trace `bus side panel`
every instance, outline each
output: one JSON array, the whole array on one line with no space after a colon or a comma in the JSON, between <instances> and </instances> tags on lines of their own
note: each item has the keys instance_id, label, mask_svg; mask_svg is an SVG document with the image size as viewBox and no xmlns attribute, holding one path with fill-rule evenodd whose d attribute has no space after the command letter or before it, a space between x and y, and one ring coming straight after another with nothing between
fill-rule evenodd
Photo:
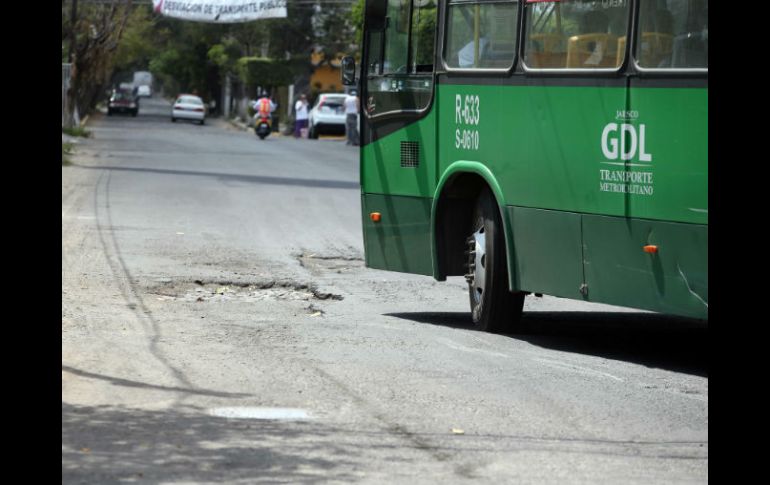
<instances>
[{"instance_id":1,"label":"bus side panel","mask_svg":"<svg viewBox=\"0 0 770 485\"><path fill-rule=\"evenodd\" d=\"M514 260L509 263L509 270L514 272L517 289L576 299L581 299L580 287L583 282L583 271L581 241L581 227L580 214L509 206L506 211L513 227Z\"/></svg>"},{"instance_id":2,"label":"bus side panel","mask_svg":"<svg viewBox=\"0 0 770 485\"><path fill-rule=\"evenodd\" d=\"M673 223L599 216L583 215L584 267L586 282L588 286L588 300L698 318L708 319L708 226L704 225ZM654 244L658 249L658 253L646 253L642 247Z\"/></svg>"},{"instance_id":3,"label":"bus side panel","mask_svg":"<svg viewBox=\"0 0 770 485\"><path fill-rule=\"evenodd\" d=\"M363 192L433 198L436 187L436 142L435 109L433 109L425 117L371 143L364 145L361 149L361 183ZM367 129L378 130L367 123Z\"/></svg>"},{"instance_id":4,"label":"bus side panel","mask_svg":"<svg viewBox=\"0 0 770 485\"><path fill-rule=\"evenodd\" d=\"M532 79L533 86L510 88L509 112L520 118L518 131L509 136L512 154L503 164L517 165L516 169L506 167L500 171L500 183L504 190L507 204L575 212L619 215L624 213L624 200L616 198L607 199L601 196L598 181L602 158L601 142L603 127L614 119L616 110L625 108L627 91L625 87L596 86L566 87L535 84L544 80Z\"/></svg>"},{"instance_id":5,"label":"bus side panel","mask_svg":"<svg viewBox=\"0 0 770 485\"><path fill-rule=\"evenodd\" d=\"M439 121L439 174L457 160L477 161L486 164L502 187L506 204L585 213L703 224L708 222L707 191L708 162L707 143L708 89L643 87L636 80L629 101L626 87L598 86L567 87L535 84L547 81L532 79L532 86L508 86L439 84L438 101L442 115Z\"/></svg>"},{"instance_id":6,"label":"bus side panel","mask_svg":"<svg viewBox=\"0 0 770 485\"><path fill-rule=\"evenodd\" d=\"M617 110L624 110L626 103L626 88L613 86L566 87L534 84L546 81L532 79L533 86L439 84L438 98L441 116L439 120L439 175L456 160L479 161L487 166L502 188L506 205L569 211L621 215L625 214L625 200L621 197L602 198L600 190L599 179L602 157L601 143L603 128L615 118Z\"/></svg>"},{"instance_id":7,"label":"bus side panel","mask_svg":"<svg viewBox=\"0 0 770 485\"><path fill-rule=\"evenodd\" d=\"M633 119L629 123L634 126L638 141L637 155L641 155L643 142L646 161L639 161L625 169L628 174L649 173L649 180L645 183L632 182L625 184L626 189L648 186L650 190L650 195L631 195L628 199L628 217L708 224L708 88L675 88L645 87L646 80L633 79L631 84L630 97L630 114Z\"/></svg>"},{"instance_id":8,"label":"bus side panel","mask_svg":"<svg viewBox=\"0 0 770 485\"><path fill-rule=\"evenodd\" d=\"M431 220L432 198L410 197L374 194L362 194L363 226L366 266L371 268L433 276L431 249ZM378 222L372 221L369 214L373 212L379 212L382 219Z\"/></svg>"}]
</instances>

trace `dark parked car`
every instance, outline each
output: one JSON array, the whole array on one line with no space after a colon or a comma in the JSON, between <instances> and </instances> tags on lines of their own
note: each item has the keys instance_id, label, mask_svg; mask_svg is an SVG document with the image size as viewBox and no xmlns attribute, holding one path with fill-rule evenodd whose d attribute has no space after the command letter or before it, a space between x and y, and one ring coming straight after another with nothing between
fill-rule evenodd
<instances>
[{"instance_id":1,"label":"dark parked car","mask_svg":"<svg viewBox=\"0 0 770 485\"><path fill-rule=\"evenodd\" d=\"M132 116L137 116L139 108L139 99L134 90L122 89L113 90L108 103L108 115L111 115L116 112L126 112L132 114Z\"/></svg>"}]
</instances>

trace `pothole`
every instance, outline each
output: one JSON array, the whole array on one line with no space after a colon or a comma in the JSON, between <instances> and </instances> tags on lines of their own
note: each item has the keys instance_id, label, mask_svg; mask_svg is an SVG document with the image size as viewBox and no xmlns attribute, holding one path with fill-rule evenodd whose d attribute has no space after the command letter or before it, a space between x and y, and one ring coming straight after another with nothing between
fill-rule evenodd
<instances>
[{"instance_id":1,"label":"pothole","mask_svg":"<svg viewBox=\"0 0 770 485\"><path fill-rule=\"evenodd\" d=\"M356 255L324 254L307 251L293 255L302 267L314 270L321 270L340 273L350 270L361 268L365 265L362 257Z\"/></svg>"},{"instance_id":2,"label":"pothole","mask_svg":"<svg viewBox=\"0 0 770 485\"><path fill-rule=\"evenodd\" d=\"M267 300L280 301L338 301L344 299L341 295L321 291L313 284L302 283L289 280L284 281L274 280L255 282L241 282L225 281L205 282L200 279L193 282L176 283L172 282L151 291L160 300L174 300L188 302L224 301L232 300L243 301L263 301Z\"/></svg>"}]
</instances>

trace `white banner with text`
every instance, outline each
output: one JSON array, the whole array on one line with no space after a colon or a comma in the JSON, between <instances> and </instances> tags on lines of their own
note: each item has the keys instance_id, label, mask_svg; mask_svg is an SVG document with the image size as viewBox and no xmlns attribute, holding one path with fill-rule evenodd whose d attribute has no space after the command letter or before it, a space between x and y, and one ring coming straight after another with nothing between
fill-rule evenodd
<instances>
[{"instance_id":1,"label":"white banner with text","mask_svg":"<svg viewBox=\"0 0 770 485\"><path fill-rule=\"evenodd\" d=\"M216 23L236 23L271 18L287 18L286 0L153 0L153 7L155 12L170 17L193 21Z\"/></svg>"}]
</instances>

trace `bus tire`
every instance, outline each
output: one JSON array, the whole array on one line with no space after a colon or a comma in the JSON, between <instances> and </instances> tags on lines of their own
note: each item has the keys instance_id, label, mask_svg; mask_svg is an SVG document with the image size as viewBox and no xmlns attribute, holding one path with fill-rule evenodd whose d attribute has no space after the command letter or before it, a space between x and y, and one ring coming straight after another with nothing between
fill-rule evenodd
<instances>
[{"instance_id":1,"label":"bus tire","mask_svg":"<svg viewBox=\"0 0 770 485\"><path fill-rule=\"evenodd\" d=\"M524 331L521 321L525 292L510 293L508 283L508 274L504 231L497 204L490 190L486 187L480 194L476 203L472 220L471 235L467 240L468 246L466 268L466 277L469 287L469 297L473 324L477 330L495 333L520 333Z\"/></svg>"}]
</instances>

